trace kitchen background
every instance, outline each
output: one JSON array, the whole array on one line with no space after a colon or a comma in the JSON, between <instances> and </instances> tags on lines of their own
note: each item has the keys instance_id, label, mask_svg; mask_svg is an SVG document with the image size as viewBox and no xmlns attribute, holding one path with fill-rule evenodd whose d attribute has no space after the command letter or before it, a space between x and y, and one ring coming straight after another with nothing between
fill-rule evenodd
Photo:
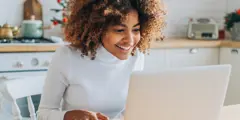
<instances>
[{"instance_id":1,"label":"kitchen background","mask_svg":"<svg viewBox=\"0 0 240 120\"><path fill-rule=\"evenodd\" d=\"M219 24L223 24L224 16L225 16L227 12L231 12L236 9L239 8L240 2L240 0L164 0L165 5L168 12L167 19L167 27L165 31L167 37L179 37L186 36L188 22L189 18L194 17L207 17L212 18L218 22ZM25 0L0 0L0 25L2 25L7 22L12 25L20 25L23 19L23 4ZM55 12L51 11L50 10L50 9L55 8L60 8L59 4L54 0L40 0L38 1L42 4L43 10L43 14L44 24L47 25L51 24L50 18L51 20L54 16L57 17L61 17L61 13L57 14ZM61 30L59 26L57 26L57 27L51 30L45 30L45 37L53 36L53 35L57 36L61 36Z\"/></svg>"},{"instance_id":2,"label":"kitchen background","mask_svg":"<svg viewBox=\"0 0 240 120\"><path fill-rule=\"evenodd\" d=\"M147 56L145 62L144 70L164 70L168 68L176 68L194 66L224 64L232 64L233 66L231 81L229 88L230 88L227 97L227 101L225 105L240 103L240 94L236 94L240 92L240 63L239 65L240 57L240 42L224 42L225 44L220 44L220 40L213 41L203 40L172 39L172 40L157 43L152 45L150 56ZM5 59L0 64L0 80L14 79L19 77L40 76L45 77L51 58L56 48L60 46L59 43L42 43L29 43L25 42L17 44L13 43L4 43L0 44L0 59ZM168 37L186 37L189 18L196 18L203 17L212 18L218 23L220 28L223 26L224 16L228 13L240 8L240 0L163 0L168 13L166 17L167 26L165 30L165 35ZM26 0L0 0L0 25L7 23L13 26L18 26L22 24L23 18L23 4ZM54 17L61 18L61 14L50 10L52 9L62 8L57 2L57 0L37 0L41 3L43 11L43 21L46 26L52 24L51 19ZM47 39L51 36L57 36L62 37L62 32L60 24L53 29L49 30L44 30L44 35ZM27 107L26 101L23 101L20 107L25 110ZM37 109L39 97L36 97L34 104ZM28 112L21 111L23 116L28 116ZM0 118L1 120L1 113Z\"/></svg>"}]
</instances>

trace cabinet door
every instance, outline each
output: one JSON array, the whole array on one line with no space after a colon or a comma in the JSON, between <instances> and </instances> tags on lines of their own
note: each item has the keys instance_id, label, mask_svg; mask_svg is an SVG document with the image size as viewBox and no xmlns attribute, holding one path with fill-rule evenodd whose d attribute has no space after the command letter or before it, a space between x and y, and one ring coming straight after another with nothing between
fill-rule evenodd
<instances>
[{"instance_id":1,"label":"cabinet door","mask_svg":"<svg viewBox=\"0 0 240 120\"><path fill-rule=\"evenodd\" d=\"M150 54L148 55L147 53L145 56L145 63L144 70L151 71L156 71L165 70L166 68L166 50L164 49L150 49Z\"/></svg>"},{"instance_id":2,"label":"cabinet door","mask_svg":"<svg viewBox=\"0 0 240 120\"><path fill-rule=\"evenodd\" d=\"M240 104L240 49L230 48L221 48L220 51L220 64L231 64L232 66L231 75L230 79L226 96L225 103L223 104L227 105Z\"/></svg>"},{"instance_id":3,"label":"cabinet door","mask_svg":"<svg viewBox=\"0 0 240 120\"><path fill-rule=\"evenodd\" d=\"M168 49L166 54L167 56L167 64L169 68L178 68L185 67L196 66L213 65L219 64L219 48L183 48L179 49Z\"/></svg>"}]
</instances>

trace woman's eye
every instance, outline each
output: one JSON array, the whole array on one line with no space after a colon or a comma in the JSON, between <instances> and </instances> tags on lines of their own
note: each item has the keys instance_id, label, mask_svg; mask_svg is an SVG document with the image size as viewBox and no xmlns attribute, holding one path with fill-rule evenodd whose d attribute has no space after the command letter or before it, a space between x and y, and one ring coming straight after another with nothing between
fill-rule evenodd
<instances>
[{"instance_id":1,"label":"woman's eye","mask_svg":"<svg viewBox=\"0 0 240 120\"><path fill-rule=\"evenodd\" d=\"M115 32L120 32L118 33L124 32L124 29L116 29Z\"/></svg>"},{"instance_id":2,"label":"woman's eye","mask_svg":"<svg viewBox=\"0 0 240 120\"><path fill-rule=\"evenodd\" d=\"M141 29L135 29L132 31L137 32L141 31L139 30Z\"/></svg>"}]
</instances>

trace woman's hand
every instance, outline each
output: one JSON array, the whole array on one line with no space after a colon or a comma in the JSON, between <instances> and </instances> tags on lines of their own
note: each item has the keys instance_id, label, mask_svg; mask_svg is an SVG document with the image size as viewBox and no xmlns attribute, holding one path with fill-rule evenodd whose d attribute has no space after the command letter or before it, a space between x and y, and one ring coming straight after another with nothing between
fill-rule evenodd
<instances>
[{"instance_id":1,"label":"woman's hand","mask_svg":"<svg viewBox=\"0 0 240 120\"><path fill-rule=\"evenodd\" d=\"M100 113L96 113L82 110L72 110L74 111L69 111L65 113L64 118L64 120L109 120L108 117L107 117L104 115Z\"/></svg>"},{"instance_id":2,"label":"woman's hand","mask_svg":"<svg viewBox=\"0 0 240 120\"><path fill-rule=\"evenodd\" d=\"M98 120L109 120L109 118L101 113L97 113L96 115L97 115Z\"/></svg>"}]
</instances>

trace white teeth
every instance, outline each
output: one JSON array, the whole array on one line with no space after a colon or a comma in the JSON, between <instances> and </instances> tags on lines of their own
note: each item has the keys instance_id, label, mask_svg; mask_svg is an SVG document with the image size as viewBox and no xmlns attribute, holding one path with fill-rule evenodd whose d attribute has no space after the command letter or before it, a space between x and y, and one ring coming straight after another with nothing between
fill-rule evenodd
<instances>
[{"instance_id":1,"label":"white teeth","mask_svg":"<svg viewBox=\"0 0 240 120\"><path fill-rule=\"evenodd\" d=\"M116 45L122 49L127 50L128 50L132 47L131 46L127 47Z\"/></svg>"}]
</instances>

